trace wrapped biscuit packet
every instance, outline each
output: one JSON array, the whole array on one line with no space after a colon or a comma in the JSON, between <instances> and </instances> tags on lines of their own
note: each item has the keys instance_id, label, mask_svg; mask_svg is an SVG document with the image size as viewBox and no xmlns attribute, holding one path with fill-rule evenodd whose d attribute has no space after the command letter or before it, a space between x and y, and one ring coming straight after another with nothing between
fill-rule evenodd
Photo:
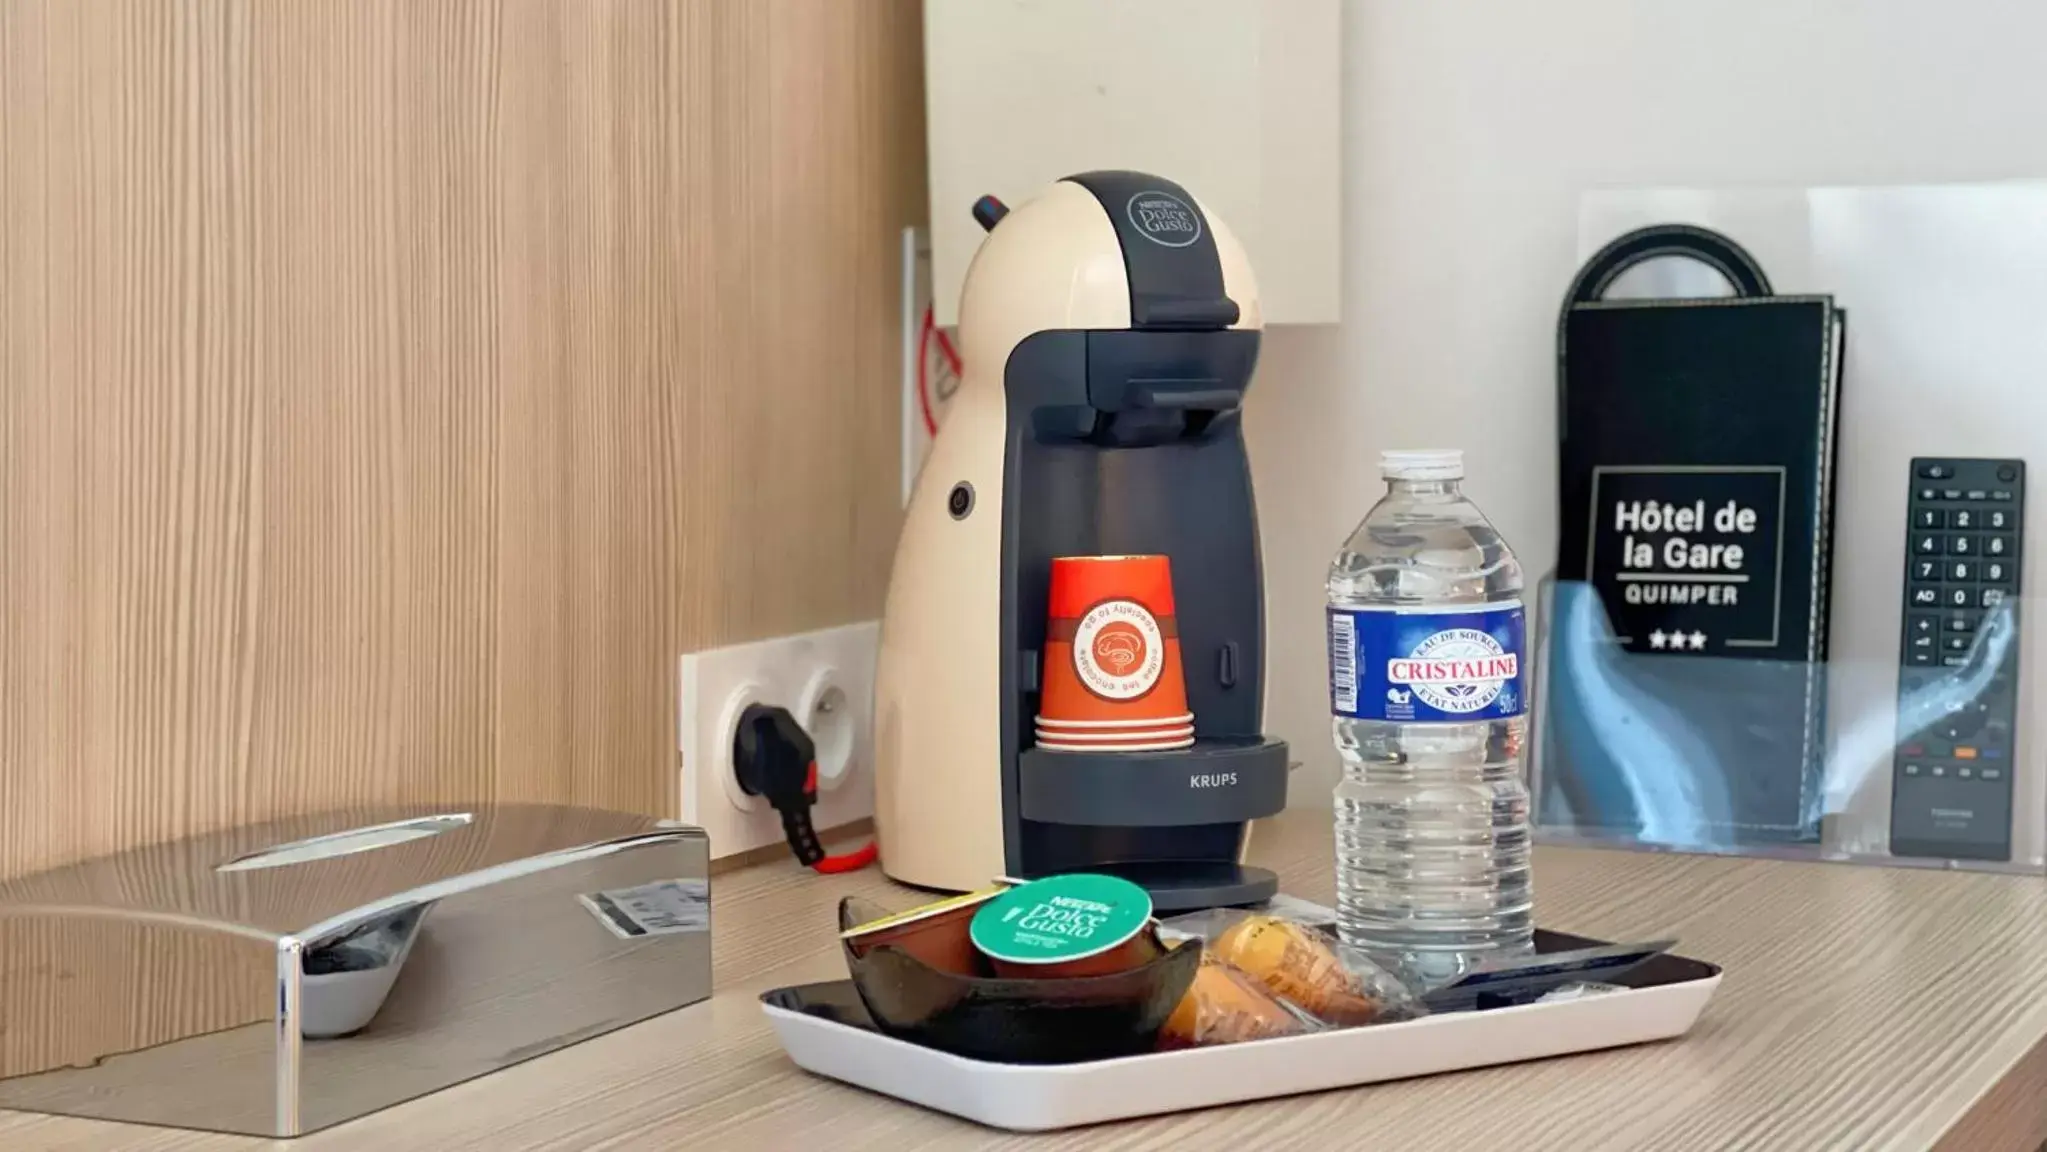
<instances>
[{"instance_id":1,"label":"wrapped biscuit packet","mask_svg":"<svg viewBox=\"0 0 2047 1152\"><path fill-rule=\"evenodd\" d=\"M1322 1024L1267 992L1259 982L1205 950L1191 986L1160 1032L1159 1045L1165 1049L1197 1047L1298 1035L1320 1030Z\"/></svg>"},{"instance_id":2,"label":"wrapped biscuit packet","mask_svg":"<svg viewBox=\"0 0 2047 1152\"><path fill-rule=\"evenodd\" d=\"M1292 916L1223 908L1176 918L1163 924L1162 929L1177 936L1202 939L1209 954L1255 980L1266 991L1330 1026L1349 1027L1409 1018L1425 1012L1417 998L1395 978L1361 956L1347 955L1325 929Z\"/></svg>"}]
</instances>

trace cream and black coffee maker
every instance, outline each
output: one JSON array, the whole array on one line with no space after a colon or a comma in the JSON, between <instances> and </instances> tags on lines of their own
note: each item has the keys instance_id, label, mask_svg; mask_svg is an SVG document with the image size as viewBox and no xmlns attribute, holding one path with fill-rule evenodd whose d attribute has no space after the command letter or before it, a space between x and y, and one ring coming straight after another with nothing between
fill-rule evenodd
<instances>
[{"instance_id":1,"label":"cream and black coffee maker","mask_svg":"<svg viewBox=\"0 0 2047 1152\"><path fill-rule=\"evenodd\" d=\"M1273 874L1241 863L1249 822L1285 806L1287 747L1262 734L1265 644L1260 549L1240 416L1259 350L1261 319L1254 277L1238 240L1176 183L1143 173L1111 171L1069 176L1011 212L990 198L973 208L988 233L966 277L961 306L962 381L915 489L895 556L881 637L876 699L877 825L883 870L899 881L942 890L973 890L1000 876L1024 878L1082 870L1121 874L1149 888L1160 911L1256 902L1275 893ZM1154 554L1169 556L1196 745L1176 752L1103 754L1039 750L1032 741L1045 635L1050 561L1060 555Z\"/></svg>"}]
</instances>

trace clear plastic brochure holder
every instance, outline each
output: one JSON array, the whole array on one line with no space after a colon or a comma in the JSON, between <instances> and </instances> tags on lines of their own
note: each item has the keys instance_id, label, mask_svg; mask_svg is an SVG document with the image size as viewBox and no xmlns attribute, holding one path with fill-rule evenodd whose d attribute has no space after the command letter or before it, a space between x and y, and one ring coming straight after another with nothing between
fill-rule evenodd
<instances>
[{"instance_id":1,"label":"clear plastic brochure holder","mask_svg":"<svg viewBox=\"0 0 2047 1152\"><path fill-rule=\"evenodd\" d=\"M2047 181L1938 186L1601 190L1580 200L1579 259L1587 262L1636 230L1711 230L1766 270L1773 299L1821 296L1846 318L1827 366L1838 382L1817 426L1820 478L1811 489L1753 478L1804 461L1764 435L1794 421L1793 391L1742 395L1740 420L1709 406L1662 408L1684 451L1607 439L1589 454L1591 504L1570 509L1589 529L1584 564L1535 585L1530 630L1536 679L1529 759L1537 833L1544 841L2030 873L2047 873L2047 613L2035 562L2047 537L2047 496L2027 479L2047 457L2047 323ZM1624 266L1641 284L1605 283L1592 310L1715 295L1698 309L1754 307L1726 269L1650 260ZM1596 330L1627 363L1659 363L1643 331ZM1704 337L1693 344L1704 371L1740 359ZM1636 373L1642 388L1670 387L1668 374Z\"/></svg>"},{"instance_id":2,"label":"clear plastic brochure holder","mask_svg":"<svg viewBox=\"0 0 2047 1152\"><path fill-rule=\"evenodd\" d=\"M1910 562L1901 574L1837 587L1826 660L1755 659L1693 627L1656 628L1643 637L1617 634L1605 598L1626 590L1545 577L1539 585L1532 621L1536 678L1530 760L1536 836L1544 843L2030 873L2047 873L2047 609L2039 598L1967 581L1914 581ZM1941 558L1944 575L1957 571L1953 558Z\"/></svg>"}]
</instances>

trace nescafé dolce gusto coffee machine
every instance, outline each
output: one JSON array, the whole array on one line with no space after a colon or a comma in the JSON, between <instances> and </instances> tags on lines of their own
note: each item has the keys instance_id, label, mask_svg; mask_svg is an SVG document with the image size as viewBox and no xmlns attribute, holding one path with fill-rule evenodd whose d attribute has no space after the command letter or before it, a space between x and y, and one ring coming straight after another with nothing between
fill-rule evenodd
<instances>
[{"instance_id":1,"label":"nescaf\u00e9 dolce gusto coffee machine","mask_svg":"<svg viewBox=\"0 0 2047 1152\"><path fill-rule=\"evenodd\" d=\"M1273 874L1241 863L1248 822L1285 806L1287 747L1263 735L1264 641L1261 554L1239 413L1258 355L1261 321L1253 273L1236 238L1176 183L1137 172L1093 172L1064 179L1013 211L985 198L974 209L988 233L966 277L961 306L962 382L916 486L895 556L881 637L876 699L877 823L883 869L899 881L942 890L972 890L999 876L1024 878L1082 870L1121 874L1148 887L1160 911L1256 902L1275 893ZM1032 746L1053 557L1157 553L1169 556L1187 689L1197 741L1190 749L1153 753L1062 752Z\"/></svg>"}]
</instances>

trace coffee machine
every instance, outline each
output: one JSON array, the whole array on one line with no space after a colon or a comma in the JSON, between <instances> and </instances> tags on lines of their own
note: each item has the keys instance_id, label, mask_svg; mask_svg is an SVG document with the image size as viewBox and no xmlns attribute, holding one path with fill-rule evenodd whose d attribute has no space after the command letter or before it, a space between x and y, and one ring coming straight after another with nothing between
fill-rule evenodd
<instances>
[{"instance_id":1,"label":"coffee machine","mask_svg":"<svg viewBox=\"0 0 2047 1152\"><path fill-rule=\"evenodd\" d=\"M1141 172L1099 171L1064 178L1013 211L986 197L973 210L988 233L966 276L960 311L961 382L914 490L894 559L881 634L876 691L876 822L883 870L906 884L961 892L992 881L1085 870L1118 874L1148 887L1160 912L1254 903L1277 891L1271 872L1241 863L1250 821L1285 807L1287 748L1263 733L1265 645L1261 562L1253 496L1239 416L1259 351L1261 316L1251 268L1237 239L1177 183ZM1167 753L1090 753L1033 747L1052 559L1061 555L1162 554L1169 556L1195 745Z\"/></svg>"}]
</instances>

